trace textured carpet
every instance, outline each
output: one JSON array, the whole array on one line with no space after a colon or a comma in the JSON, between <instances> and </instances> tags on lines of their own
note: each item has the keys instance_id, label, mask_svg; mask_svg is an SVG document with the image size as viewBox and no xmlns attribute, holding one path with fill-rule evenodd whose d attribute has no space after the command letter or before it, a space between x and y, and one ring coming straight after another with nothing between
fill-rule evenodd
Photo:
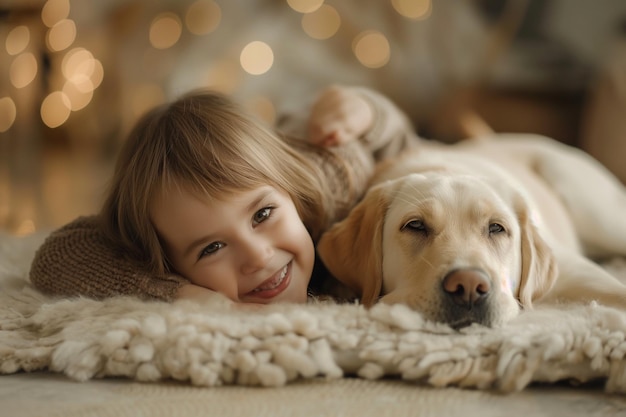
<instances>
[{"instance_id":1,"label":"textured carpet","mask_svg":"<svg viewBox=\"0 0 626 417\"><path fill-rule=\"evenodd\" d=\"M487 329L476 326L457 332L443 325L427 322L418 314L402 306L377 306L369 311L357 305L314 304L273 306L255 311L226 310L221 306L179 302L171 304L142 302L126 297L99 302L87 299L55 300L42 296L31 288L27 278L30 259L42 236L19 238L0 236L0 374L10 374L25 371L46 370L63 374L80 381L105 377L123 377L138 381L178 380L196 386L240 385L282 386L300 380L339 379L349 375L371 380L392 377L428 386L441 387L451 386L501 390L506 392L522 390L532 382L577 381L600 380L607 392L626 392L626 312L595 305L548 308L526 312L500 329ZM618 276L625 277L626 263L621 258L606 266Z\"/></svg>"}]
</instances>

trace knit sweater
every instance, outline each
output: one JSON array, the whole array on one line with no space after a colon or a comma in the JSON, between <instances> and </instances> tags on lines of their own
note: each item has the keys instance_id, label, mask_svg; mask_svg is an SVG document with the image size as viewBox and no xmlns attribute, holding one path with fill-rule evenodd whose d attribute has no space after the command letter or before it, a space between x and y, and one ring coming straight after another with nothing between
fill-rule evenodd
<instances>
[{"instance_id":1,"label":"knit sweater","mask_svg":"<svg viewBox=\"0 0 626 417\"><path fill-rule=\"evenodd\" d=\"M99 225L98 216L81 217L51 233L37 251L31 265L30 280L35 287L45 294L64 297L81 296L98 299L121 295L134 296L146 299L170 301L174 299L179 288L189 282L186 278L173 274L159 275L152 273L122 253L107 240ZM349 210L362 195L373 172L376 161L388 156L392 156L407 148L415 146L417 139L410 121L388 99L368 89L353 88L369 102L374 110L374 120L372 128L358 140L330 149L350 167L350 178L346 177L345 169L333 158L325 158L319 153L306 154L322 168L323 176L319 181L326 181L332 193L332 200L327 213L331 221L337 221L346 216ZM282 119L281 131L300 136L304 126L298 120L302 114ZM353 194L345 192L349 182L355 190Z\"/></svg>"}]
</instances>

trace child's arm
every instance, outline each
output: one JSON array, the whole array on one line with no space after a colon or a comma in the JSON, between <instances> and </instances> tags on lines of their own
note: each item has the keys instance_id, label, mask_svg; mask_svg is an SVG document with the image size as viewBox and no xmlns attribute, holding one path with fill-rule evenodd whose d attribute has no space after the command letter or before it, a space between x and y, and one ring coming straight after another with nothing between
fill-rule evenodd
<instances>
[{"instance_id":1,"label":"child's arm","mask_svg":"<svg viewBox=\"0 0 626 417\"><path fill-rule=\"evenodd\" d=\"M151 299L170 301L177 298L179 290L186 285L190 285L189 281L180 276L174 275L157 276L148 272L143 268L127 259L108 243L101 231L96 216L81 217L51 233L36 253L30 269L30 279L35 288L48 295L67 297L78 296L100 299L122 295Z\"/></svg>"},{"instance_id":2,"label":"child's arm","mask_svg":"<svg viewBox=\"0 0 626 417\"><path fill-rule=\"evenodd\" d=\"M370 151L376 160L395 155L403 150L417 145L419 141L411 121L396 105L383 95L367 88L358 87L332 86L322 91L312 106L308 122L308 138L314 144L326 147L332 147L344 145L356 139Z\"/></svg>"},{"instance_id":3,"label":"child's arm","mask_svg":"<svg viewBox=\"0 0 626 417\"><path fill-rule=\"evenodd\" d=\"M321 154L309 154L322 171L322 178L330 192L329 198L324 202L327 226L343 218L357 201L361 198L374 171L376 162L388 157L392 157L407 149L418 146L420 141L409 118L392 102L381 94L366 88L334 86L325 90L318 96L311 109L308 125L310 142L321 145L331 152L334 158L325 157Z\"/></svg>"}]
</instances>

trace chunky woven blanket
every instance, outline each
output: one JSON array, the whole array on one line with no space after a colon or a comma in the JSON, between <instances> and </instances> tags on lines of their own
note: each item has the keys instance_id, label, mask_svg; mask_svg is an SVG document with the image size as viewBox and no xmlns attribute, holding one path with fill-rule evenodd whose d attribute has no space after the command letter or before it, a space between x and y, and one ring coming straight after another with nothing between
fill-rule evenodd
<instances>
[{"instance_id":1,"label":"chunky woven blanket","mask_svg":"<svg viewBox=\"0 0 626 417\"><path fill-rule=\"evenodd\" d=\"M44 370L62 373L79 381L114 376L144 381L179 380L196 386L239 385L282 386L298 379L357 377L369 379L400 378L409 382L439 387L452 386L499 390L507 392L520 390L534 382L577 381L601 380L607 392L626 392L626 312L597 305L564 306L527 311L503 327L491 329L474 326L458 332L444 325L426 321L417 313L403 306L378 305L368 310L359 305L324 303L301 305L276 305L252 311L209 304L144 302L129 298L118 298L101 301L86 299L51 299L36 292L28 282L28 266L42 235L23 238L0 236L0 374ZM618 259L606 266L619 277L626 277L626 261Z\"/></svg>"}]
</instances>

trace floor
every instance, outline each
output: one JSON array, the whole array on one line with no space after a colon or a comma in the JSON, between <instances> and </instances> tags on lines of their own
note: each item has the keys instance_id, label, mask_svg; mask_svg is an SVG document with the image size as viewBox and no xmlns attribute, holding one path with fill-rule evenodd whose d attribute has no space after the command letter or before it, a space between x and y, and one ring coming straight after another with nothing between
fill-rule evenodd
<instances>
[{"instance_id":1,"label":"floor","mask_svg":"<svg viewBox=\"0 0 626 417\"><path fill-rule=\"evenodd\" d=\"M600 387L576 388L556 385L531 387L518 393L502 394L495 392L450 388L436 389L396 380L372 381L350 378L331 381L317 380L297 382L281 388L265 388L234 386L203 388L173 382L143 383L120 379L97 379L82 383L70 380L62 375L37 372L22 374L7 375L0 377L0 403L7 414L15 417L54 416L113 416L117 417L145 415L156 416L204 416L211 415L228 417L251 416L267 417L298 416L388 417L451 416L476 417L595 417L626 416L626 399L622 396L603 393Z\"/></svg>"}]
</instances>

